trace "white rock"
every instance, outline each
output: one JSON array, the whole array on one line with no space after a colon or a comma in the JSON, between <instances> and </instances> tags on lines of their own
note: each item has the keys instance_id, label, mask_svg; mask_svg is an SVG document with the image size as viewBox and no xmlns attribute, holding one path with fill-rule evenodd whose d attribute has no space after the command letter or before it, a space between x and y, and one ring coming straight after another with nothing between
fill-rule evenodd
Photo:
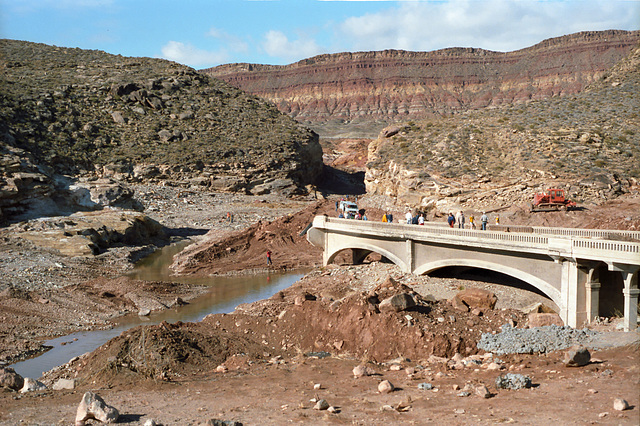
<instances>
[{"instance_id":1,"label":"white rock","mask_svg":"<svg viewBox=\"0 0 640 426\"><path fill-rule=\"evenodd\" d=\"M24 384L20 392L23 393L32 392L30 391L46 390L47 386L41 382L31 378L24 378Z\"/></svg>"},{"instance_id":2,"label":"white rock","mask_svg":"<svg viewBox=\"0 0 640 426\"><path fill-rule=\"evenodd\" d=\"M475 393L479 396L483 398L490 398L491 396L491 394L487 387L484 385L480 385L475 388Z\"/></svg>"},{"instance_id":3,"label":"white rock","mask_svg":"<svg viewBox=\"0 0 640 426\"><path fill-rule=\"evenodd\" d=\"M613 404L613 408L618 411L623 411L629 409L629 405L627 401L621 398L616 398Z\"/></svg>"},{"instance_id":4,"label":"white rock","mask_svg":"<svg viewBox=\"0 0 640 426\"><path fill-rule=\"evenodd\" d=\"M53 386L53 390L62 390L66 389L70 390L75 388L75 380L73 379L64 379L60 378Z\"/></svg>"},{"instance_id":5,"label":"white rock","mask_svg":"<svg viewBox=\"0 0 640 426\"><path fill-rule=\"evenodd\" d=\"M314 390L318 390L321 389L321 384L317 383L318 384L314 384Z\"/></svg>"},{"instance_id":6,"label":"white rock","mask_svg":"<svg viewBox=\"0 0 640 426\"><path fill-rule=\"evenodd\" d=\"M387 393L391 392L395 389L392 383L387 380L383 380L385 381L380 382L378 386L378 391L381 393Z\"/></svg>"},{"instance_id":7,"label":"white rock","mask_svg":"<svg viewBox=\"0 0 640 426\"><path fill-rule=\"evenodd\" d=\"M100 396L92 392L86 392L83 397L78 407L76 416L75 425L78 426L84 426L87 420L94 419L104 423L115 423L119 416L118 410L106 404Z\"/></svg>"}]
</instances>

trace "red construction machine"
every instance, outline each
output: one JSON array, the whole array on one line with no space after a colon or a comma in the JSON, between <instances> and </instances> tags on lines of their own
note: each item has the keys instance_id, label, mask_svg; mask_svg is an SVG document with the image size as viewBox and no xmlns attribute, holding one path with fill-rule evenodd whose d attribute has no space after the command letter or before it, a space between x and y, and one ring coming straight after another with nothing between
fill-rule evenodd
<instances>
[{"instance_id":1,"label":"red construction machine","mask_svg":"<svg viewBox=\"0 0 640 426\"><path fill-rule=\"evenodd\" d=\"M560 189L549 189L544 193L536 193L533 201L531 205L531 212L541 212L565 210L569 210L576 207L576 203L565 198L564 190Z\"/></svg>"}]
</instances>

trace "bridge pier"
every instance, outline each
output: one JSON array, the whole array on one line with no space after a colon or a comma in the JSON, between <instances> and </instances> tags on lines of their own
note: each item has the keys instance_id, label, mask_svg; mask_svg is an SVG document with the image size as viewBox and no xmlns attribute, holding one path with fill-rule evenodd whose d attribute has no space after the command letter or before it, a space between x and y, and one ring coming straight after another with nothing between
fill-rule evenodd
<instances>
[{"instance_id":1,"label":"bridge pier","mask_svg":"<svg viewBox=\"0 0 640 426\"><path fill-rule=\"evenodd\" d=\"M601 284L599 274L599 263L589 262L587 264L583 263L583 267L587 275L587 278L585 283L586 297L586 314L588 323L592 323L599 315L599 301Z\"/></svg>"},{"instance_id":2,"label":"bridge pier","mask_svg":"<svg viewBox=\"0 0 640 426\"><path fill-rule=\"evenodd\" d=\"M566 325L577 328L584 324L588 319L587 305L586 274L574 259L562 259L562 280L561 285L562 303L560 315Z\"/></svg>"},{"instance_id":3,"label":"bridge pier","mask_svg":"<svg viewBox=\"0 0 640 426\"><path fill-rule=\"evenodd\" d=\"M406 269L402 272L409 273L414 273L415 269L415 242L411 239L407 239L405 244L406 246L406 257L407 255Z\"/></svg>"},{"instance_id":4,"label":"bridge pier","mask_svg":"<svg viewBox=\"0 0 640 426\"><path fill-rule=\"evenodd\" d=\"M613 267L621 272L624 283L624 287L623 291L624 297L624 316L623 325L625 331L635 330L637 327L638 311L638 297L640 293L640 289L638 289L638 273L639 267L635 265L614 265Z\"/></svg>"}]
</instances>

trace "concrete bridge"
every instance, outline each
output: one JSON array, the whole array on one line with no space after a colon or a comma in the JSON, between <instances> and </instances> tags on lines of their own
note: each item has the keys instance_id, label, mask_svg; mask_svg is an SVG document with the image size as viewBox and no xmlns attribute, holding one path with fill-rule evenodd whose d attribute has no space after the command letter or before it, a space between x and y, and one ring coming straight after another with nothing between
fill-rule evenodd
<instances>
[{"instance_id":1,"label":"concrete bridge","mask_svg":"<svg viewBox=\"0 0 640 426\"><path fill-rule=\"evenodd\" d=\"M339 252L350 250L354 263L360 263L373 251L396 264L405 272L421 275L449 266L473 267L499 272L519 279L533 286L554 301L565 324L575 327L582 326L600 315L612 315L624 313L624 327L626 331L637 328L638 290L638 272L640 268L640 232L627 231L524 227L504 227L486 231L452 228L428 222L425 226L330 218L326 216L317 216L307 234L308 241L324 250L323 265L331 263Z\"/></svg>"}]
</instances>

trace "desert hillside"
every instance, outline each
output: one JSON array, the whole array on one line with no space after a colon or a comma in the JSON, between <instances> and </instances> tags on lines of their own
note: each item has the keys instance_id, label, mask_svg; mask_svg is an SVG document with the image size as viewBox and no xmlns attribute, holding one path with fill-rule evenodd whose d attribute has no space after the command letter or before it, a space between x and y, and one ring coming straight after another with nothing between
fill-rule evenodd
<instances>
[{"instance_id":1,"label":"desert hillside","mask_svg":"<svg viewBox=\"0 0 640 426\"><path fill-rule=\"evenodd\" d=\"M182 65L160 59L123 57L99 51L65 48L12 40L0 40L2 77L0 81L0 206L6 217L21 213L29 199L48 197L70 185L67 178L116 178L120 180L173 183L184 186L203 186L213 190L261 193L277 190L295 191L316 180L322 170L322 157L317 135L280 112L267 102Z\"/></svg>"},{"instance_id":2,"label":"desert hillside","mask_svg":"<svg viewBox=\"0 0 640 426\"><path fill-rule=\"evenodd\" d=\"M629 55L580 93L522 104L457 114L451 117L416 120L388 127L370 145L365 182L368 193L390 195L400 202L427 209L437 207L444 209L456 207L497 208L530 202L534 192L550 187L559 187L567 190L575 200L584 205L598 204L625 194L637 194L640 175L640 121L638 117L638 94L640 90L640 48L636 47Z\"/></svg>"}]
</instances>

